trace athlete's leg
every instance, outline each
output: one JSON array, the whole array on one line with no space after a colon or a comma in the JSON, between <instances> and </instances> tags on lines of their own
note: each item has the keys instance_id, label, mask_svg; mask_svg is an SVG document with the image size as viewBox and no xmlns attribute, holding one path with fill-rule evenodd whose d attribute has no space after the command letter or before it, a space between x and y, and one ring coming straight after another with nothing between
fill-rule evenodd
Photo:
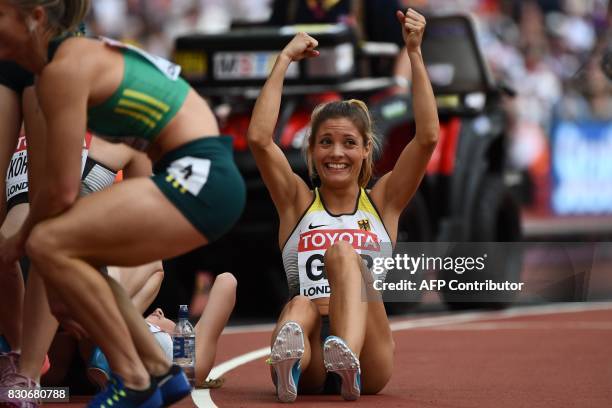
<instances>
[{"instance_id":1,"label":"athlete's leg","mask_svg":"<svg viewBox=\"0 0 612 408\"><path fill-rule=\"evenodd\" d=\"M145 283L143 287L131 298L133 303L142 315L146 310L153 302L157 296L161 287L164 277L164 271L157 269L150 277Z\"/></svg>"},{"instance_id":2,"label":"athlete's leg","mask_svg":"<svg viewBox=\"0 0 612 408\"><path fill-rule=\"evenodd\" d=\"M324 262L327 276L331 288L330 305L330 326L331 334L341 337L355 354L359 357L363 346L366 330L366 319L368 312L368 304L362 296L363 285L362 272L362 261L351 245L345 241L339 241L326 250Z\"/></svg>"},{"instance_id":3,"label":"athlete's leg","mask_svg":"<svg viewBox=\"0 0 612 408\"><path fill-rule=\"evenodd\" d=\"M122 316L124 318L139 355L149 373L156 376L160 376L167 373L170 367L170 363L167 359L160 346L151 335L149 329L142 316L142 313L137 310L123 288L113 278L107 277L107 281L112 291Z\"/></svg>"},{"instance_id":4,"label":"athlete's leg","mask_svg":"<svg viewBox=\"0 0 612 408\"><path fill-rule=\"evenodd\" d=\"M16 262L11 264L0 264L0 289L1 293L0 300L0 334L3 334L14 352L21 350L22 334L21 326L23 311L24 283L19 264ZM29 204L17 204L8 211L4 222L0 228L0 234L4 237L9 237L15 234L20 228L28 213Z\"/></svg>"},{"instance_id":5,"label":"athlete's leg","mask_svg":"<svg viewBox=\"0 0 612 408\"><path fill-rule=\"evenodd\" d=\"M173 257L205 244L206 240L167 199L150 179L133 179L124 181L105 190L79 200L62 216L46 221L35 227L27 244L27 250L34 264L38 266L46 283L58 292L77 322L82 325L104 352L113 370L125 380L126 386L133 388L144 388L149 382L145 367L139 358L128 329L107 282L94 267L100 265L140 265L157 259ZM150 334L147 341L156 342ZM124 305L127 309L135 307L131 305Z\"/></svg>"},{"instance_id":6,"label":"athlete's leg","mask_svg":"<svg viewBox=\"0 0 612 408\"><path fill-rule=\"evenodd\" d=\"M159 291L164 275L161 260L138 267L121 267L110 266L106 268L108 273L109 280L113 280L119 283L141 316L157 295ZM98 347L93 347L90 341L81 342L81 350L88 364L87 374L90 381L95 384L101 389L105 387L110 375L107 359ZM144 355L153 353L153 357L143 359L150 373L158 374L163 369L162 374L167 372L165 361L159 362L160 355L157 350L138 349L141 343L146 347L149 342L136 340L139 332L142 336L142 328L140 322L136 321L136 326L132 327L126 318L131 335L135 337L135 344L142 359ZM114 294L123 317L125 317L122 305L123 297L121 293ZM157 361L157 365L151 365L153 361Z\"/></svg>"},{"instance_id":7,"label":"athlete's leg","mask_svg":"<svg viewBox=\"0 0 612 408\"><path fill-rule=\"evenodd\" d=\"M360 356L362 387L363 387L362 394L375 394L382 390L391 378L393 366L395 344L393 338L386 312L382 301L370 301L368 304L368 310L366 334L362 350Z\"/></svg>"},{"instance_id":8,"label":"athlete's leg","mask_svg":"<svg viewBox=\"0 0 612 408\"><path fill-rule=\"evenodd\" d=\"M42 365L58 327L58 322L51 312L45 287L41 278L36 272L35 268L31 268L28 280L24 303L23 330L22 353L19 365L21 374L38 382Z\"/></svg>"},{"instance_id":9,"label":"athlete's leg","mask_svg":"<svg viewBox=\"0 0 612 408\"><path fill-rule=\"evenodd\" d=\"M271 346L273 346L279 331L284 324L291 321L295 322L301 327L304 334L304 352L300 362L302 373L300 379L300 389L307 391L316 391L320 390L325 381L326 371L324 366L321 345L320 333L321 327L321 318L317 307L309 298L302 296L296 296L286 304L279 318L275 329L272 335Z\"/></svg>"},{"instance_id":10,"label":"athlete's leg","mask_svg":"<svg viewBox=\"0 0 612 408\"><path fill-rule=\"evenodd\" d=\"M124 267L108 266L108 275L115 279L125 290L138 310L142 313L149 307L159 292L164 275L163 265L161 261L157 261L135 267Z\"/></svg>"},{"instance_id":11,"label":"athlete's leg","mask_svg":"<svg viewBox=\"0 0 612 408\"><path fill-rule=\"evenodd\" d=\"M205 381L213 366L216 353L217 345L218 340L230 316L235 304L236 290L237 283L235 277L230 273L222 273L216 279L211 290L209 300L205 309L195 328L196 332L196 365L195 369L196 385Z\"/></svg>"},{"instance_id":12,"label":"athlete's leg","mask_svg":"<svg viewBox=\"0 0 612 408\"><path fill-rule=\"evenodd\" d=\"M344 339L348 346L359 358L361 368L362 392L366 394L374 394L380 391L390 379L393 363L394 344L390 327L384 306L379 294L371 286L371 276L359 256L349 244L343 241L339 241L327 250L325 257L326 272L331 286L330 313L331 333Z\"/></svg>"}]
</instances>

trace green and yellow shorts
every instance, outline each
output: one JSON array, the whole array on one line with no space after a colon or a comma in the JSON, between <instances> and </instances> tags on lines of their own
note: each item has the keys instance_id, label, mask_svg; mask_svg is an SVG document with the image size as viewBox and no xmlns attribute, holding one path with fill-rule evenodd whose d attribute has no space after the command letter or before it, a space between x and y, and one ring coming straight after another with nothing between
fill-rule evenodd
<instances>
[{"instance_id":1,"label":"green and yellow shorts","mask_svg":"<svg viewBox=\"0 0 612 408\"><path fill-rule=\"evenodd\" d=\"M164 194L199 231L212 243L231 229L241 216L246 200L246 190L244 181L233 160L232 138L227 136L201 138L185 144L162 157L155 165L152 179Z\"/></svg>"}]
</instances>

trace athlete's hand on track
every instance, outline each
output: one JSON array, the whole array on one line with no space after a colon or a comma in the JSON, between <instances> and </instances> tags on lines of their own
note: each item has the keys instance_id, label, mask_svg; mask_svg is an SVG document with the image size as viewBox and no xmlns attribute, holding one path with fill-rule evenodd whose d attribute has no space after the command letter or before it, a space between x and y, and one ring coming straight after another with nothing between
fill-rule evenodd
<instances>
[{"instance_id":1,"label":"athlete's hand on track","mask_svg":"<svg viewBox=\"0 0 612 408\"><path fill-rule=\"evenodd\" d=\"M16 262L25 255L25 241L20 233L16 233L16 234L6 239L2 238L0 245L0 260L5 264L10 264Z\"/></svg>"},{"instance_id":2,"label":"athlete's hand on track","mask_svg":"<svg viewBox=\"0 0 612 408\"><path fill-rule=\"evenodd\" d=\"M402 26L402 33L406 47L409 52L414 51L418 51L420 48L426 24L426 18L411 8L410 8L404 13L401 11L397 11L396 14L398 20Z\"/></svg>"},{"instance_id":3,"label":"athlete's hand on track","mask_svg":"<svg viewBox=\"0 0 612 408\"><path fill-rule=\"evenodd\" d=\"M318 41L304 32L300 32L294 36L294 37L280 53L288 57L292 61L298 61L307 58L315 57L319 55L319 51L315 50L318 45Z\"/></svg>"}]
</instances>

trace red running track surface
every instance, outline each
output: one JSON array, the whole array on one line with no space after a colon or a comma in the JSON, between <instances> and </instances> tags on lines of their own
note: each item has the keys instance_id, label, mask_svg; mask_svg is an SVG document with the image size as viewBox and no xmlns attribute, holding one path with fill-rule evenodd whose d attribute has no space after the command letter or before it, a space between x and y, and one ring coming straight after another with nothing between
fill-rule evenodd
<instances>
[{"instance_id":1,"label":"red running track surface","mask_svg":"<svg viewBox=\"0 0 612 408\"><path fill-rule=\"evenodd\" d=\"M403 319L393 325L406 325L408 329L394 331L396 350L394 374L389 384L379 395L362 397L355 403L344 403L339 396L299 396L294 406L314 407L360 406L382 408L406 407L431 408L515 408L519 407L540 408L612 408L612 303L602 304L600 310L565 311L541 314L530 308L517 309L516 314L494 313L438 316L432 319L422 317ZM220 407L280 407L276 401L267 366L263 357L240 366L225 374L226 381L223 388L211 392L214 403ZM269 345L270 329L256 332L246 332L223 335L218 349L217 364L246 353ZM88 398L74 397L69 406L85 406ZM178 407L195 407L193 401L188 398L173 406ZM45 404L45 407L65 408L68 404Z\"/></svg>"},{"instance_id":2,"label":"red running track surface","mask_svg":"<svg viewBox=\"0 0 612 408\"><path fill-rule=\"evenodd\" d=\"M393 332L396 343L396 363L393 377L382 393L376 396L363 396L353 405L386 408L398 407L451 408L493 407L500 408L534 407L551 408L567 407L586 408L612 408L612 303L602 310L498 318L499 314L484 315L472 321L425 327L419 327ZM264 357L241 366L225 374L226 381L222 389L212 391L213 402L220 407L261 407L278 406ZM268 345L270 332L261 333L223 334L217 361L221 362L233 357ZM339 403L344 406L340 396L298 396L295 406L337 407Z\"/></svg>"}]
</instances>

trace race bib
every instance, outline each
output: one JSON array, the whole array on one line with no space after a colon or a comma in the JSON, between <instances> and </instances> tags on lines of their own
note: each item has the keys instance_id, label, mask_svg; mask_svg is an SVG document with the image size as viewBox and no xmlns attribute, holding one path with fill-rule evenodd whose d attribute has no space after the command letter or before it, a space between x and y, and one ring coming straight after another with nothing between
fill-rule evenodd
<instances>
[{"instance_id":1,"label":"race bib","mask_svg":"<svg viewBox=\"0 0 612 408\"><path fill-rule=\"evenodd\" d=\"M90 133L86 133L83 144L82 154L81 173L81 177L83 174L88 155L91 143L92 136Z\"/></svg>"},{"instance_id":2,"label":"race bib","mask_svg":"<svg viewBox=\"0 0 612 408\"><path fill-rule=\"evenodd\" d=\"M372 260L380 251L379 238L374 232L357 229L314 229L300 234L298 248L298 264L300 284L300 294L311 299L329 297L331 293L324 265L324 255L327 249L335 243L341 240L348 242L362 258L368 268L372 266Z\"/></svg>"},{"instance_id":3,"label":"race bib","mask_svg":"<svg viewBox=\"0 0 612 408\"><path fill-rule=\"evenodd\" d=\"M6 176L6 198L8 200L22 193L28 193L28 168L27 143L25 135L21 135L18 140L17 146L9 165ZM81 176L83 173L91 142L92 134L87 133L84 139L81 159Z\"/></svg>"},{"instance_id":4,"label":"race bib","mask_svg":"<svg viewBox=\"0 0 612 408\"><path fill-rule=\"evenodd\" d=\"M143 50L134 46L127 44L105 37L99 37L106 44L113 47L130 50L130 51L134 52L144 58L152 64L169 79L175 81L178 79L181 71L181 67L163 58L150 54Z\"/></svg>"},{"instance_id":5,"label":"race bib","mask_svg":"<svg viewBox=\"0 0 612 408\"><path fill-rule=\"evenodd\" d=\"M27 147L25 135L21 135L18 140L16 149L11 159L6 176L6 198L9 200L19 194L28 192L28 175L27 171L28 167L27 158Z\"/></svg>"},{"instance_id":6,"label":"race bib","mask_svg":"<svg viewBox=\"0 0 612 408\"><path fill-rule=\"evenodd\" d=\"M166 179L169 182L182 193L188 192L197 197L206 183L210 172L211 162L209 159L204 159L187 156L173 162L168 169L169 174Z\"/></svg>"}]
</instances>

